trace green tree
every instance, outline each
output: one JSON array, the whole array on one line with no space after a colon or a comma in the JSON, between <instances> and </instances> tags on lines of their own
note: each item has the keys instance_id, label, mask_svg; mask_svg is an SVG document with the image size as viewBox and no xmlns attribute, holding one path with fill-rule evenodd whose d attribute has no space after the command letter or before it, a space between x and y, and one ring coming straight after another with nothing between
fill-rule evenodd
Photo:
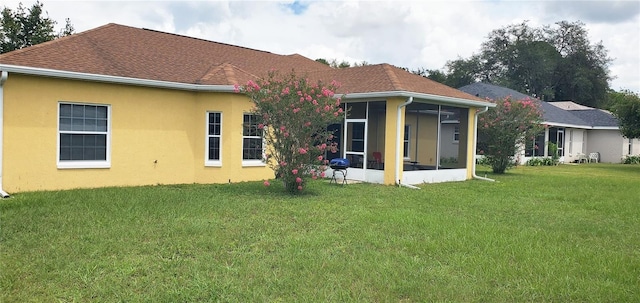
<instances>
[{"instance_id":1,"label":"green tree","mask_svg":"<svg viewBox=\"0 0 640 303\"><path fill-rule=\"evenodd\" d=\"M611 92L610 95L611 108L619 123L620 129L623 135L628 138L640 138L640 98L638 94L628 90L623 90L619 92Z\"/></svg>"},{"instance_id":2,"label":"green tree","mask_svg":"<svg viewBox=\"0 0 640 303\"><path fill-rule=\"evenodd\" d=\"M529 99L519 100L513 100L508 97L494 102L498 105L479 117L478 128L478 146L480 154L484 155L487 161L491 166L494 173L502 174L510 167L514 165L514 156L520 146L525 146L525 143L533 138L543 130L542 119L542 115L536 103Z\"/></svg>"},{"instance_id":3,"label":"green tree","mask_svg":"<svg viewBox=\"0 0 640 303\"><path fill-rule=\"evenodd\" d=\"M333 99L335 90L340 86L336 81L326 84L320 81L313 83L293 73L282 75L275 71L271 71L267 77L256 82L250 81L245 85L237 88L238 92L246 93L253 101L255 106L253 112L260 121L258 128L263 130L263 135L266 146L264 161L274 170L276 177L282 181L286 190L291 193L303 191L306 179L323 177L328 161L324 159L324 154L328 150L335 152L337 145L331 141L333 134L327 130L327 126L338 122L343 118L340 99ZM265 185L271 184L265 180Z\"/></svg>"},{"instance_id":4,"label":"green tree","mask_svg":"<svg viewBox=\"0 0 640 303\"><path fill-rule=\"evenodd\" d=\"M478 81L483 81L510 88L543 100L569 100L592 107L603 107L609 87L610 78L608 67L611 61L602 42L591 44L584 23L563 21L537 28L532 27L526 22L507 26L491 31L486 41L482 43L480 52L467 59L461 58L447 62L444 69L444 78L440 74L436 79L449 86L458 87Z\"/></svg>"},{"instance_id":5,"label":"green tree","mask_svg":"<svg viewBox=\"0 0 640 303\"><path fill-rule=\"evenodd\" d=\"M26 11L21 2L15 11L5 6L0 14L0 53L4 53L15 50L53 40L62 36L73 34L74 30L69 19L66 19L66 25L57 35L54 30L55 23L57 22L49 18L43 9L44 5L38 1Z\"/></svg>"}]
</instances>

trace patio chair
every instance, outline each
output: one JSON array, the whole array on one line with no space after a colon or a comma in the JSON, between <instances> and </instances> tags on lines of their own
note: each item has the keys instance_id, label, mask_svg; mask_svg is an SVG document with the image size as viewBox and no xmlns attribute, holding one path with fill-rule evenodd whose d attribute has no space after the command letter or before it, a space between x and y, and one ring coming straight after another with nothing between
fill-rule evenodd
<instances>
[{"instance_id":1,"label":"patio chair","mask_svg":"<svg viewBox=\"0 0 640 303\"><path fill-rule=\"evenodd\" d=\"M580 163L584 163L588 162L588 159L586 155L582 153L578 153L577 158L578 156L578 158L577 162Z\"/></svg>"},{"instance_id":2,"label":"patio chair","mask_svg":"<svg viewBox=\"0 0 640 303\"><path fill-rule=\"evenodd\" d=\"M589 163L593 162L598 163L599 161L599 153L595 152L589 154Z\"/></svg>"},{"instance_id":3,"label":"patio chair","mask_svg":"<svg viewBox=\"0 0 640 303\"><path fill-rule=\"evenodd\" d=\"M368 162L369 166L373 168L374 166L376 169L380 169L382 166L383 165L382 156L381 152L373 152L373 159Z\"/></svg>"}]
</instances>

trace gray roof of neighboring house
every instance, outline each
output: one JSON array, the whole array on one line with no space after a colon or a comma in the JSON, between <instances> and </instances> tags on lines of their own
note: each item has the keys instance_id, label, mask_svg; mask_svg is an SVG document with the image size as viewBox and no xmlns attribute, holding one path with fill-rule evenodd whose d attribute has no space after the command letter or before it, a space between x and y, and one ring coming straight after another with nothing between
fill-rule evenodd
<instances>
[{"instance_id":1,"label":"gray roof of neighboring house","mask_svg":"<svg viewBox=\"0 0 640 303\"><path fill-rule=\"evenodd\" d=\"M585 121L589 121L591 126L608 127L618 127L618 120L611 113L598 109L590 109L588 110L570 110L571 113Z\"/></svg>"},{"instance_id":2,"label":"gray roof of neighboring house","mask_svg":"<svg viewBox=\"0 0 640 303\"><path fill-rule=\"evenodd\" d=\"M528 98L536 101L539 105L543 113L543 120L551 124L566 124L587 127L605 127L618 126L617 119L610 113L599 109L577 110L566 110L514 90L508 88L486 83L477 82L458 88L460 90L481 98L487 98L493 100L504 98L508 96L518 100Z\"/></svg>"}]
</instances>

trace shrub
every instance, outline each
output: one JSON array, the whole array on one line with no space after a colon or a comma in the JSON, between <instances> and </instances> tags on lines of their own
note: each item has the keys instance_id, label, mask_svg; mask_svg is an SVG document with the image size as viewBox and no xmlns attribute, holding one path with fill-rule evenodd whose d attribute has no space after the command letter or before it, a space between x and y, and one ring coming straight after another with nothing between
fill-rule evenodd
<instances>
[{"instance_id":1,"label":"shrub","mask_svg":"<svg viewBox=\"0 0 640 303\"><path fill-rule=\"evenodd\" d=\"M339 122L343 117L340 99L333 99L335 91L340 85L334 81L329 84L325 84L320 81L313 83L305 78L297 76L294 72L284 76L275 71L270 71L267 77L256 82L250 81L245 85L236 87L236 91L246 93L253 101L255 106L253 112L260 123L258 127L262 129L266 148L263 161L273 169L277 178L281 179L286 190L291 193L303 191L307 178L323 177L328 163L324 156L326 150L336 151L337 145L331 141L333 134L326 129L328 125ZM271 183L265 181L266 187Z\"/></svg>"},{"instance_id":2,"label":"shrub","mask_svg":"<svg viewBox=\"0 0 640 303\"><path fill-rule=\"evenodd\" d=\"M623 164L640 164L640 155L629 155L625 157L623 161Z\"/></svg>"},{"instance_id":3,"label":"shrub","mask_svg":"<svg viewBox=\"0 0 640 303\"><path fill-rule=\"evenodd\" d=\"M551 157L533 157L526 162L526 165L531 166L554 166L558 164L558 160Z\"/></svg>"},{"instance_id":4,"label":"shrub","mask_svg":"<svg viewBox=\"0 0 640 303\"><path fill-rule=\"evenodd\" d=\"M527 140L531 140L543 129L541 117L541 113L536 103L528 98L515 101L509 97L495 101L498 106L479 117L478 132L479 132L478 145L483 152L487 162L490 164L494 173L504 173L506 169L515 165L513 157L517 151L517 147L525 145Z\"/></svg>"}]
</instances>

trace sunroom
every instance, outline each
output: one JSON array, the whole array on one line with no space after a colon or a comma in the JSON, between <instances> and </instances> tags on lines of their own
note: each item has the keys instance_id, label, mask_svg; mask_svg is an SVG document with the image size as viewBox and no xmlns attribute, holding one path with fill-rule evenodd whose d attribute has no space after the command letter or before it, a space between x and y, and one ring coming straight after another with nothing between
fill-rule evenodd
<instances>
[{"instance_id":1,"label":"sunroom","mask_svg":"<svg viewBox=\"0 0 640 303\"><path fill-rule=\"evenodd\" d=\"M346 115L342 123L329 126L334 132L339 149L337 153L327 155L328 159L339 158L347 158L350 163L347 174L347 179L373 183L392 184L406 184L411 185L452 181L460 181L468 179L468 170L470 150L469 137L473 138L473 129L470 125L469 107L447 105L421 100L395 98L388 100L353 101L345 103Z\"/></svg>"}]
</instances>

